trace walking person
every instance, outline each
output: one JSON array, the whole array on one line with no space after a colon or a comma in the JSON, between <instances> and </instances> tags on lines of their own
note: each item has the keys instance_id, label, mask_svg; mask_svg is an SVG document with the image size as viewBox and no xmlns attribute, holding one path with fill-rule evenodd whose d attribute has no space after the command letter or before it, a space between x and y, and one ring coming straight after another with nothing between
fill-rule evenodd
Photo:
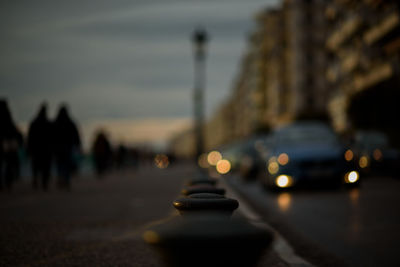
<instances>
[{"instance_id":1,"label":"walking person","mask_svg":"<svg viewBox=\"0 0 400 267\"><path fill-rule=\"evenodd\" d=\"M20 165L18 152L23 143L23 138L21 133L16 126L12 118L11 113L8 107L6 100L0 98L0 190L5 186L9 191L11 188L13 183L19 176L19 171Z\"/></svg>"},{"instance_id":2,"label":"walking person","mask_svg":"<svg viewBox=\"0 0 400 267\"><path fill-rule=\"evenodd\" d=\"M58 114L54 123L54 147L55 161L59 178L59 186L68 190L70 189L70 181L73 170L74 171L76 165L75 158L76 154L81 152L81 143L79 133L77 128L74 122L70 117L68 113L67 107L64 105L60 107Z\"/></svg>"},{"instance_id":3,"label":"walking person","mask_svg":"<svg viewBox=\"0 0 400 267\"><path fill-rule=\"evenodd\" d=\"M52 139L53 135L52 129L52 125L47 116L47 106L44 102L40 108L38 114L34 120L30 124L28 132L27 149L28 154L31 160L32 174L33 178L32 185L34 189L37 189L39 181L43 190L47 191L50 175L51 166L52 158L52 147L53 143Z\"/></svg>"},{"instance_id":4,"label":"walking person","mask_svg":"<svg viewBox=\"0 0 400 267\"><path fill-rule=\"evenodd\" d=\"M92 154L96 171L98 177L102 177L102 176L109 168L112 162L112 152L111 145L106 135L103 131L99 131L97 134L92 146Z\"/></svg>"}]
</instances>

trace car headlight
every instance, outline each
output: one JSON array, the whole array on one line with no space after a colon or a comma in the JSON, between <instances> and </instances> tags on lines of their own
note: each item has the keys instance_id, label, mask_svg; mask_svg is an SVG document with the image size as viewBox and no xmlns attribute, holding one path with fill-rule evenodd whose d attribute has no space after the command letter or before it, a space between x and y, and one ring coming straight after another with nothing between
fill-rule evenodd
<instances>
[{"instance_id":1,"label":"car headlight","mask_svg":"<svg viewBox=\"0 0 400 267\"><path fill-rule=\"evenodd\" d=\"M352 183L356 183L359 179L359 173L356 171L351 171L347 173L346 172L344 179L345 177L345 182L350 184Z\"/></svg>"},{"instance_id":2,"label":"car headlight","mask_svg":"<svg viewBox=\"0 0 400 267\"><path fill-rule=\"evenodd\" d=\"M283 188L290 187L293 183L293 178L291 176L287 175L279 175L275 180L275 184L279 187Z\"/></svg>"}]
</instances>

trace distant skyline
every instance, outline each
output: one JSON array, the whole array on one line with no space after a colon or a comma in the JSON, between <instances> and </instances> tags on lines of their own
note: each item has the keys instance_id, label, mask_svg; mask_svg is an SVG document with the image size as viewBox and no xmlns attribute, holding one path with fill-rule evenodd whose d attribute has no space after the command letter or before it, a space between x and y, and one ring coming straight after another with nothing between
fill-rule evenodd
<instances>
[{"instance_id":1,"label":"distant skyline","mask_svg":"<svg viewBox=\"0 0 400 267\"><path fill-rule=\"evenodd\" d=\"M239 68L240 60L246 46L247 37L253 28L254 14L271 5L276 5L279 1L242 1L238 0L196 1L127 1L123 0L107 1L61 1L40 0L36 1L1 1L0 6L0 32L2 39L0 46L0 96L7 99L15 121L24 128L35 115L41 102L45 100L49 105L50 117L54 117L60 103L68 103L71 115L79 123L85 142L89 141L94 130L100 126L114 125L114 129L108 129L113 138L117 140L116 125L131 131L123 138L127 142L152 139L134 132L146 132L146 127L154 132L152 140L162 142L174 129L165 125L189 127L192 116L193 63L191 35L197 26L204 27L210 35L207 57L207 82L205 95L206 113L208 117L230 92L232 82Z\"/></svg>"}]
</instances>

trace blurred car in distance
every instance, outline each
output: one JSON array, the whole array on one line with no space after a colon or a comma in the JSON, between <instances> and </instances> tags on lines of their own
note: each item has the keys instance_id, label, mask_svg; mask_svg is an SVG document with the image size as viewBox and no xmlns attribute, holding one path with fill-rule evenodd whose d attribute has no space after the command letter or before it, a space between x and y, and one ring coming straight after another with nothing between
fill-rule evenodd
<instances>
[{"instance_id":1,"label":"blurred car in distance","mask_svg":"<svg viewBox=\"0 0 400 267\"><path fill-rule=\"evenodd\" d=\"M240 155L242 147L242 143L238 141L231 143L223 146L218 149L219 150L221 154L223 159L228 160L231 166L231 172L237 171L239 166L239 163Z\"/></svg>"},{"instance_id":2,"label":"blurred car in distance","mask_svg":"<svg viewBox=\"0 0 400 267\"><path fill-rule=\"evenodd\" d=\"M332 129L324 123L311 121L301 121L274 130L268 144L268 148L266 152L263 156L264 160L264 171L259 177L264 187L271 189L280 189L303 185L327 185L338 187L343 183L354 186L359 184L360 180L359 172L357 171L352 163L345 160L344 154L346 150L345 146L341 143Z\"/></svg>"},{"instance_id":3,"label":"blurred car in distance","mask_svg":"<svg viewBox=\"0 0 400 267\"><path fill-rule=\"evenodd\" d=\"M263 160L262 155L266 152L269 135L263 134L259 135L256 135L243 141L240 152L239 157L239 165L238 170L243 180L248 181L255 180L259 174L260 170L260 166L262 165Z\"/></svg>"},{"instance_id":4,"label":"blurred car in distance","mask_svg":"<svg viewBox=\"0 0 400 267\"><path fill-rule=\"evenodd\" d=\"M360 172L364 174L391 175L398 176L398 172L400 169L400 151L390 146L388 138L384 133L374 130L362 130L364 131L359 131L355 134L353 142L350 148L346 153L348 153L348 160L354 161L357 165Z\"/></svg>"},{"instance_id":5,"label":"blurred car in distance","mask_svg":"<svg viewBox=\"0 0 400 267\"><path fill-rule=\"evenodd\" d=\"M222 157L230 162L231 166L231 172L235 172L239 174L245 181L256 180L259 171L260 163L262 160L261 154L265 151L265 141L269 136L265 134L258 134L247 138L236 141L219 148L218 149L221 153Z\"/></svg>"}]
</instances>

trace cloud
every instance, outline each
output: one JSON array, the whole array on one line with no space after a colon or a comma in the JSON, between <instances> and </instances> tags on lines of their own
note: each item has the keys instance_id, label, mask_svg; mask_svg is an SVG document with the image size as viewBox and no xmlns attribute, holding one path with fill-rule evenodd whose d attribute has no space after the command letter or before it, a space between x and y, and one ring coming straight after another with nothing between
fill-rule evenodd
<instances>
[{"instance_id":1,"label":"cloud","mask_svg":"<svg viewBox=\"0 0 400 267\"><path fill-rule=\"evenodd\" d=\"M201 25L207 28L211 36L208 48L207 65L207 82L205 96L208 116L229 93L231 82L238 67L241 54L245 46L247 32L252 29L252 14L269 2L262 0L244 1L240 0L178 1L157 0L153 1L138 0L134 1L117 0L113 1L101 0L97 1L81 0L62 1L50 0L22 1L1 1L0 6L0 32L2 39L0 46L0 94L8 97L17 121L26 122L32 118L42 100L47 100L54 112L58 103L65 101L70 104L72 113L82 125L96 120L113 119L131 119L179 117L192 117L193 65L192 45L190 35L196 26Z\"/></svg>"}]
</instances>

